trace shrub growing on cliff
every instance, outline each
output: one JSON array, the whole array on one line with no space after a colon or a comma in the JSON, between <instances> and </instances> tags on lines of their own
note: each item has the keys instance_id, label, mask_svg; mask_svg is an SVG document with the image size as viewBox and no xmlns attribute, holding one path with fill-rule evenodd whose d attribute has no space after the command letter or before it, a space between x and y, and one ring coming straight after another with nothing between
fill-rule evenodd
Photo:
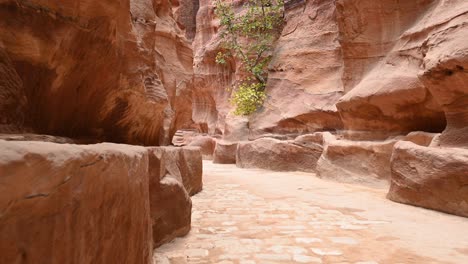
<instances>
[{"instance_id":1,"label":"shrub growing on cliff","mask_svg":"<svg viewBox=\"0 0 468 264\"><path fill-rule=\"evenodd\" d=\"M272 56L271 55L273 45L279 36L283 24L284 10L284 5L283 0L248 0L237 9L224 0L217 0L215 13L220 18L221 31L220 36L222 40L222 47L224 51L217 54L216 61L219 64L226 64L227 57L235 57L241 64L242 76L244 76L234 88L233 93L231 98L231 102L236 108L234 113L238 115L249 115L256 111L263 103L266 97L265 92L265 88L268 75L267 68Z\"/></svg>"}]
</instances>

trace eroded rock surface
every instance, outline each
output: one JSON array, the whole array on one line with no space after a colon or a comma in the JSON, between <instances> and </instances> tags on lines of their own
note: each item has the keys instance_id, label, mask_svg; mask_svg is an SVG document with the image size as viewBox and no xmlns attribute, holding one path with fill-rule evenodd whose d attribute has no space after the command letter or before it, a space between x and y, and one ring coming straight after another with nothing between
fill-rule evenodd
<instances>
[{"instance_id":1,"label":"eroded rock surface","mask_svg":"<svg viewBox=\"0 0 468 264\"><path fill-rule=\"evenodd\" d=\"M180 181L189 194L189 195L193 195L201 191L203 187L202 176L203 171L202 166L202 156L199 148L195 147L185 147L181 148L175 147L158 147L155 151L159 152L160 159L164 161L164 162L161 168L163 171L162 175L168 174Z\"/></svg>"},{"instance_id":2,"label":"eroded rock surface","mask_svg":"<svg viewBox=\"0 0 468 264\"><path fill-rule=\"evenodd\" d=\"M198 148L141 147L115 144L76 145L26 141L20 142L11 142L0 140L0 216L0 263L111 263L150 263L153 248L186 234L190 231L192 205L190 196L202 190L202 159Z\"/></svg>"},{"instance_id":3,"label":"eroded rock surface","mask_svg":"<svg viewBox=\"0 0 468 264\"><path fill-rule=\"evenodd\" d=\"M0 67L1 91L0 116L1 132L17 131L28 127L37 133L73 137L87 137L108 141L150 145L168 144L177 128L188 126L192 123L191 99L192 95L192 49L185 37L185 33L174 19L172 6L178 1L160 0L113 0L96 1L74 0L63 2L34 0L30 1L19 1L8 0L0 2Z\"/></svg>"},{"instance_id":4,"label":"eroded rock surface","mask_svg":"<svg viewBox=\"0 0 468 264\"><path fill-rule=\"evenodd\" d=\"M399 142L395 147L391 163L391 170L392 174L390 190L387 197L394 201L418 206L441 211L462 216L468 217L468 150L460 148L442 148L424 147L408 142Z\"/></svg>"},{"instance_id":5,"label":"eroded rock surface","mask_svg":"<svg viewBox=\"0 0 468 264\"><path fill-rule=\"evenodd\" d=\"M364 184L379 187L387 187L390 179L390 160L393 149L393 145L397 142L393 140L376 142L366 141L332 140L328 140L325 145L323 153L318 161L317 168L317 175L320 177L337 180L343 182Z\"/></svg>"},{"instance_id":6,"label":"eroded rock surface","mask_svg":"<svg viewBox=\"0 0 468 264\"><path fill-rule=\"evenodd\" d=\"M88 146L66 145L37 142L12 142L0 141L0 226L0 263L119 263L150 263L152 252L152 245L148 177L148 157L146 148L125 145L101 144Z\"/></svg>"},{"instance_id":7,"label":"eroded rock surface","mask_svg":"<svg viewBox=\"0 0 468 264\"><path fill-rule=\"evenodd\" d=\"M268 98L263 109L250 119L250 130L253 135L268 133L286 134L291 133L302 134L325 130L341 129L343 125L335 105L338 100L343 94L344 90L341 77L343 67L341 47L338 40L340 36L334 1L320 1L295 1L303 3L285 11L285 25L281 35L275 45L276 49L273 53L273 59L269 67L267 90Z\"/></svg>"},{"instance_id":8,"label":"eroded rock surface","mask_svg":"<svg viewBox=\"0 0 468 264\"><path fill-rule=\"evenodd\" d=\"M174 156L168 156L164 148L149 148L149 189L152 225L153 246L157 247L165 243L170 241L176 237L184 236L190 231L192 203L189 194L184 186L179 170L174 171L170 169L179 164L178 155Z\"/></svg>"},{"instance_id":9,"label":"eroded rock surface","mask_svg":"<svg viewBox=\"0 0 468 264\"><path fill-rule=\"evenodd\" d=\"M338 24L340 28L340 41L343 53L343 81L346 93L337 105L346 129L363 131L382 132L389 135L405 133L416 130L440 132L446 124L440 107L435 101L433 96L419 79L418 74L421 69L427 37L437 32L436 21L427 21L419 19L428 16L442 18L432 7L437 2L447 2L430 0L412 1L402 1L387 0L381 1L363 0L342 0L337 2L337 10ZM452 1L449 8L454 8L455 5L464 5L459 1Z\"/></svg>"},{"instance_id":10,"label":"eroded rock surface","mask_svg":"<svg viewBox=\"0 0 468 264\"><path fill-rule=\"evenodd\" d=\"M439 100L446 100L435 92L459 88L443 89L444 84L438 78L437 72L455 73L447 83L456 82L458 87L464 86L466 70L466 44L462 40L467 27L463 22L468 9L466 1L423 0L402 2L393 0L375 1L340 0L336 1L321 0L317 1L300 1L286 10L284 30L276 44L272 62L269 66L268 98L263 108L249 119L244 127L249 133L249 139L257 138L263 134L301 134L324 130L341 130L369 132L369 137L363 140L373 140L376 133L381 141L390 136L402 135L414 131L441 132L445 126L444 106ZM194 43L195 61L195 80L199 96L194 104L194 119L209 133L222 133L228 136L229 131L225 129L240 123L228 114L231 108L228 102L229 92L225 89L232 86L238 77L238 63L231 61L226 68L215 64L214 57L218 50L220 41L217 21L213 14L213 1L202 1L197 22L198 33ZM228 139L240 141L244 139Z\"/></svg>"},{"instance_id":11,"label":"eroded rock surface","mask_svg":"<svg viewBox=\"0 0 468 264\"><path fill-rule=\"evenodd\" d=\"M222 140L217 140L214 152L213 159L213 163L222 164L235 164L236 162L236 155L239 142L230 142Z\"/></svg>"},{"instance_id":12,"label":"eroded rock surface","mask_svg":"<svg viewBox=\"0 0 468 264\"><path fill-rule=\"evenodd\" d=\"M426 39L424 62L424 71L420 74L420 78L433 96L444 112L447 121L447 125L440 138L440 146L468 148L468 43L466 37L468 33L468 2L464 1L440 1L435 8L433 15L428 15L423 19L427 23L431 23L437 30ZM440 14L438 17L434 14Z\"/></svg>"},{"instance_id":13,"label":"eroded rock surface","mask_svg":"<svg viewBox=\"0 0 468 264\"><path fill-rule=\"evenodd\" d=\"M216 145L216 141L213 137L209 136L204 136L200 135L202 136L197 136L192 139L188 146L193 147L199 147L202 155L203 159L212 160L213 158L214 150Z\"/></svg>"},{"instance_id":14,"label":"eroded rock surface","mask_svg":"<svg viewBox=\"0 0 468 264\"><path fill-rule=\"evenodd\" d=\"M322 145L314 142L298 141L285 141L269 138L264 138L253 141L247 142L240 142L237 151L237 155L236 166L243 168L260 168L278 171L303 171L314 172L316 167L317 161L322 153L323 149Z\"/></svg>"}]
</instances>

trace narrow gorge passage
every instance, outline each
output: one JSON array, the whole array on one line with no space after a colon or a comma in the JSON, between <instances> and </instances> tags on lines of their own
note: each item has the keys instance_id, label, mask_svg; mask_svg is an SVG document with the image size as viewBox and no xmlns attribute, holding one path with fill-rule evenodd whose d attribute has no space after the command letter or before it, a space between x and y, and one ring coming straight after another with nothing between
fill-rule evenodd
<instances>
[{"instance_id":1,"label":"narrow gorge passage","mask_svg":"<svg viewBox=\"0 0 468 264\"><path fill-rule=\"evenodd\" d=\"M309 173L293 172L274 172L255 169L240 169L232 165L219 165L204 161L204 190L193 197L192 231L188 235L156 249L153 263L260 263L381 263L468 263L468 219L391 202L385 198L387 190L377 189L322 180Z\"/></svg>"}]
</instances>

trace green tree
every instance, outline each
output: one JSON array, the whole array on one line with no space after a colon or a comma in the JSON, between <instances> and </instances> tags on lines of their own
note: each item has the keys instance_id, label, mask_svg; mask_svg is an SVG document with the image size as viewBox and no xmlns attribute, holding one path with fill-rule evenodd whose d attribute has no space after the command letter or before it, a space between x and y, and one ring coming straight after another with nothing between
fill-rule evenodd
<instances>
[{"instance_id":1,"label":"green tree","mask_svg":"<svg viewBox=\"0 0 468 264\"><path fill-rule=\"evenodd\" d=\"M226 64L227 58L233 57L240 61L245 74L245 76L234 88L231 99L231 103L236 107L234 113L238 115L249 115L256 111L263 103L266 97L265 92L265 88L268 76L267 67L272 58L272 54L273 45L279 36L284 20L284 4L283 0L247 0L236 12L231 3L221 0L216 0L216 6L215 13L220 20L221 29L220 36L222 40L222 46L223 51L219 52L216 57L216 62L220 64Z\"/></svg>"}]
</instances>

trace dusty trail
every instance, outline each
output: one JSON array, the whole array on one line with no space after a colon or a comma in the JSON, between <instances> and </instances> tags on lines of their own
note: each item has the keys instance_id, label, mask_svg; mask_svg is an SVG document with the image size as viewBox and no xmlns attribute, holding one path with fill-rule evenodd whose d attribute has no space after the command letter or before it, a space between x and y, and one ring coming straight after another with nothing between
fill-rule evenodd
<instances>
[{"instance_id":1,"label":"dusty trail","mask_svg":"<svg viewBox=\"0 0 468 264\"><path fill-rule=\"evenodd\" d=\"M280 173L261 170L239 169L232 165L216 165L209 162L204 162L204 191L193 197L192 230L188 236L174 241L156 250L155 263L237 263L248 264L253 263L385 263L468 263L468 219L395 203L385 199L386 190L344 184L317 179L313 174L296 172Z\"/></svg>"}]
</instances>

